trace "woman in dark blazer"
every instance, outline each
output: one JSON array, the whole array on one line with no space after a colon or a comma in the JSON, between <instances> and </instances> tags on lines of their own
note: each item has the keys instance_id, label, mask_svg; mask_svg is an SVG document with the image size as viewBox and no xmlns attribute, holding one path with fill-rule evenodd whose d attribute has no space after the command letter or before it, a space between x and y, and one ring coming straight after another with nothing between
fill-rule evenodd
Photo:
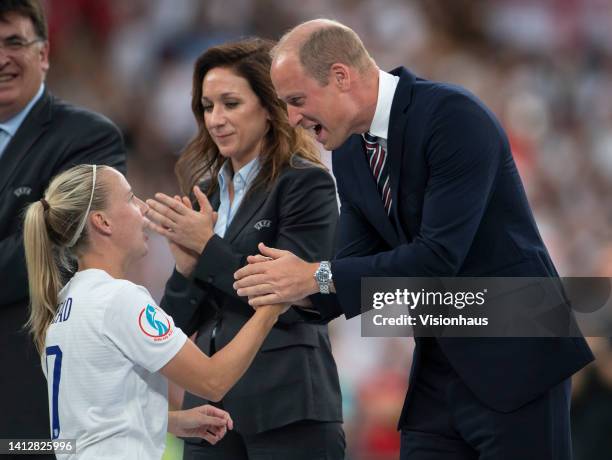
<instances>
[{"instance_id":1,"label":"woman in dark blazer","mask_svg":"<svg viewBox=\"0 0 612 460\"><path fill-rule=\"evenodd\" d=\"M149 200L149 215L156 229L168 238L178 266L167 284L162 306L188 335L197 332L196 344L207 354L213 354L231 340L254 312L245 299L238 297L233 287L233 273L246 264L247 255L258 253L257 243L289 250L310 261L329 259L332 255L333 238L338 213L334 181L320 161L318 152L308 132L290 127L285 106L276 96L269 76L271 43L260 39L249 39L208 49L198 59L194 67L192 109L199 128L197 135L185 148L176 166L176 172L184 194L191 194L200 209L192 211L190 201L157 194L155 200ZM290 460L343 459L345 447L339 381L326 326L305 323L292 309L282 316L267 338L249 370L219 404L232 415L236 428L214 447L200 440L186 439L184 459L240 459ZM184 401L185 408L201 405L204 401L188 393Z\"/></svg>"}]
</instances>

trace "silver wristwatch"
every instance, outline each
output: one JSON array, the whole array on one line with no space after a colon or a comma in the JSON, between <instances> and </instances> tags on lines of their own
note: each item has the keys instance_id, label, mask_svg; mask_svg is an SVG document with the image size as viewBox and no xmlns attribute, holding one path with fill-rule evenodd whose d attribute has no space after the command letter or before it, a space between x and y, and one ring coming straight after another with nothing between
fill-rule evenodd
<instances>
[{"instance_id":1,"label":"silver wristwatch","mask_svg":"<svg viewBox=\"0 0 612 460\"><path fill-rule=\"evenodd\" d=\"M330 287L332 282L332 278L331 265L329 261L322 261L317 269L314 274L314 278L318 284L320 293L323 294L330 294Z\"/></svg>"}]
</instances>

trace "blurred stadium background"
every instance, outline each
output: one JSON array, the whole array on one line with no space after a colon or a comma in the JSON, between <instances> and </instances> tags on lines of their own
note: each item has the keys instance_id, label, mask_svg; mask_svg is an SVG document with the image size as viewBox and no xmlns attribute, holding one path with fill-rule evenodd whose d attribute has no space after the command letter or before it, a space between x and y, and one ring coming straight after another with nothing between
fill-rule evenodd
<instances>
[{"instance_id":1,"label":"blurred stadium background","mask_svg":"<svg viewBox=\"0 0 612 460\"><path fill-rule=\"evenodd\" d=\"M318 17L335 18L355 29L383 70L405 65L423 77L460 84L474 92L498 115L507 131L541 232L560 273L565 276L612 276L612 0L312 0L308 1L254 0L47 0L52 54L48 86L56 95L106 114L120 126L129 149L128 178L139 197L151 197L156 190L174 194L178 189L172 170L179 151L196 130L190 109L191 72L194 58L208 46L250 35L277 39L284 31L301 21ZM361 339L359 319L348 321L340 319L329 325L342 383L349 459L356 460L396 459L400 440L394 427L407 384L413 344L410 339ZM598 361L576 377L574 386L573 433L576 460L612 459L612 347L607 339L592 339ZM150 254L134 272L133 280L146 286L158 300L173 264L163 239L152 238ZM170 437L165 459L181 458L182 442ZM328 162L330 153L321 152Z\"/></svg>"}]
</instances>

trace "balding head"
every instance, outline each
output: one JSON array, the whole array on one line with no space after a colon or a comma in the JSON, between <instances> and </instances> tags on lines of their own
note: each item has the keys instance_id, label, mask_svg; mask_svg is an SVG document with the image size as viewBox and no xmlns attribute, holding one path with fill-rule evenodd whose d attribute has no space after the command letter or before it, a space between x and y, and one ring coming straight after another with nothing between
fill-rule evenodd
<instances>
[{"instance_id":1,"label":"balding head","mask_svg":"<svg viewBox=\"0 0 612 460\"><path fill-rule=\"evenodd\" d=\"M316 19L300 24L285 34L272 51L272 56L274 61L292 57L297 58L307 74L318 81L322 86L327 85L331 66L336 63L341 63L354 68L361 74L377 68L358 35L350 28L336 21L325 19Z\"/></svg>"},{"instance_id":2,"label":"balding head","mask_svg":"<svg viewBox=\"0 0 612 460\"><path fill-rule=\"evenodd\" d=\"M313 130L318 142L328 150L336 149L352 134L365 132L371 123L375 111L378 92L378 68L365 49L357 34L349 28L335 21L320 19L301 24L286 34L272 51L271 78L278 97L286 102L290 124Z\"/></svg>"}]
</instances>

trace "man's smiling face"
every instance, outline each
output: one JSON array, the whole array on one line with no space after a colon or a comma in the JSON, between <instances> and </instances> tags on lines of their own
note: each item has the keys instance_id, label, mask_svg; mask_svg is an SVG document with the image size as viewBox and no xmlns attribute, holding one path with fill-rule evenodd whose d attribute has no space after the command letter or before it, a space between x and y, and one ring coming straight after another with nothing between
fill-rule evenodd
<instances>
[{"instance_id":1,"label":"man's smiling face","mask_svg":"<svg viewBox=\"0 0 612 460\"><path fill-rule=\"evenodd\" d=\"M13 13L8 13L0 22L0 41L3 45L0 49L0 122L10 119L22 110L35 95L44 79L49 66L48 56L49 52L48 43L36 35L32 22L29 18ZM17 43L27 44L19 49L12 49L10 45Z\"/></svg>"},{"instance_id":2,"label":"man's smiling face","mask_svg":"<svg viewBox=\"0 0 612 460\"><path fill-rule=\"evenodd\" d=\"M318 142L322 144L325 149L332 150L342 145L351 134L348 112L343 106L344 97L340 88L331 79L326 85L322 85L312 77L308 75L296 56L288 53L284 53L274 58L271 70L272 81L279 98L287 104L288 117L292 126L299 126L313 131Z\"/></svg>"}]
</instances>

